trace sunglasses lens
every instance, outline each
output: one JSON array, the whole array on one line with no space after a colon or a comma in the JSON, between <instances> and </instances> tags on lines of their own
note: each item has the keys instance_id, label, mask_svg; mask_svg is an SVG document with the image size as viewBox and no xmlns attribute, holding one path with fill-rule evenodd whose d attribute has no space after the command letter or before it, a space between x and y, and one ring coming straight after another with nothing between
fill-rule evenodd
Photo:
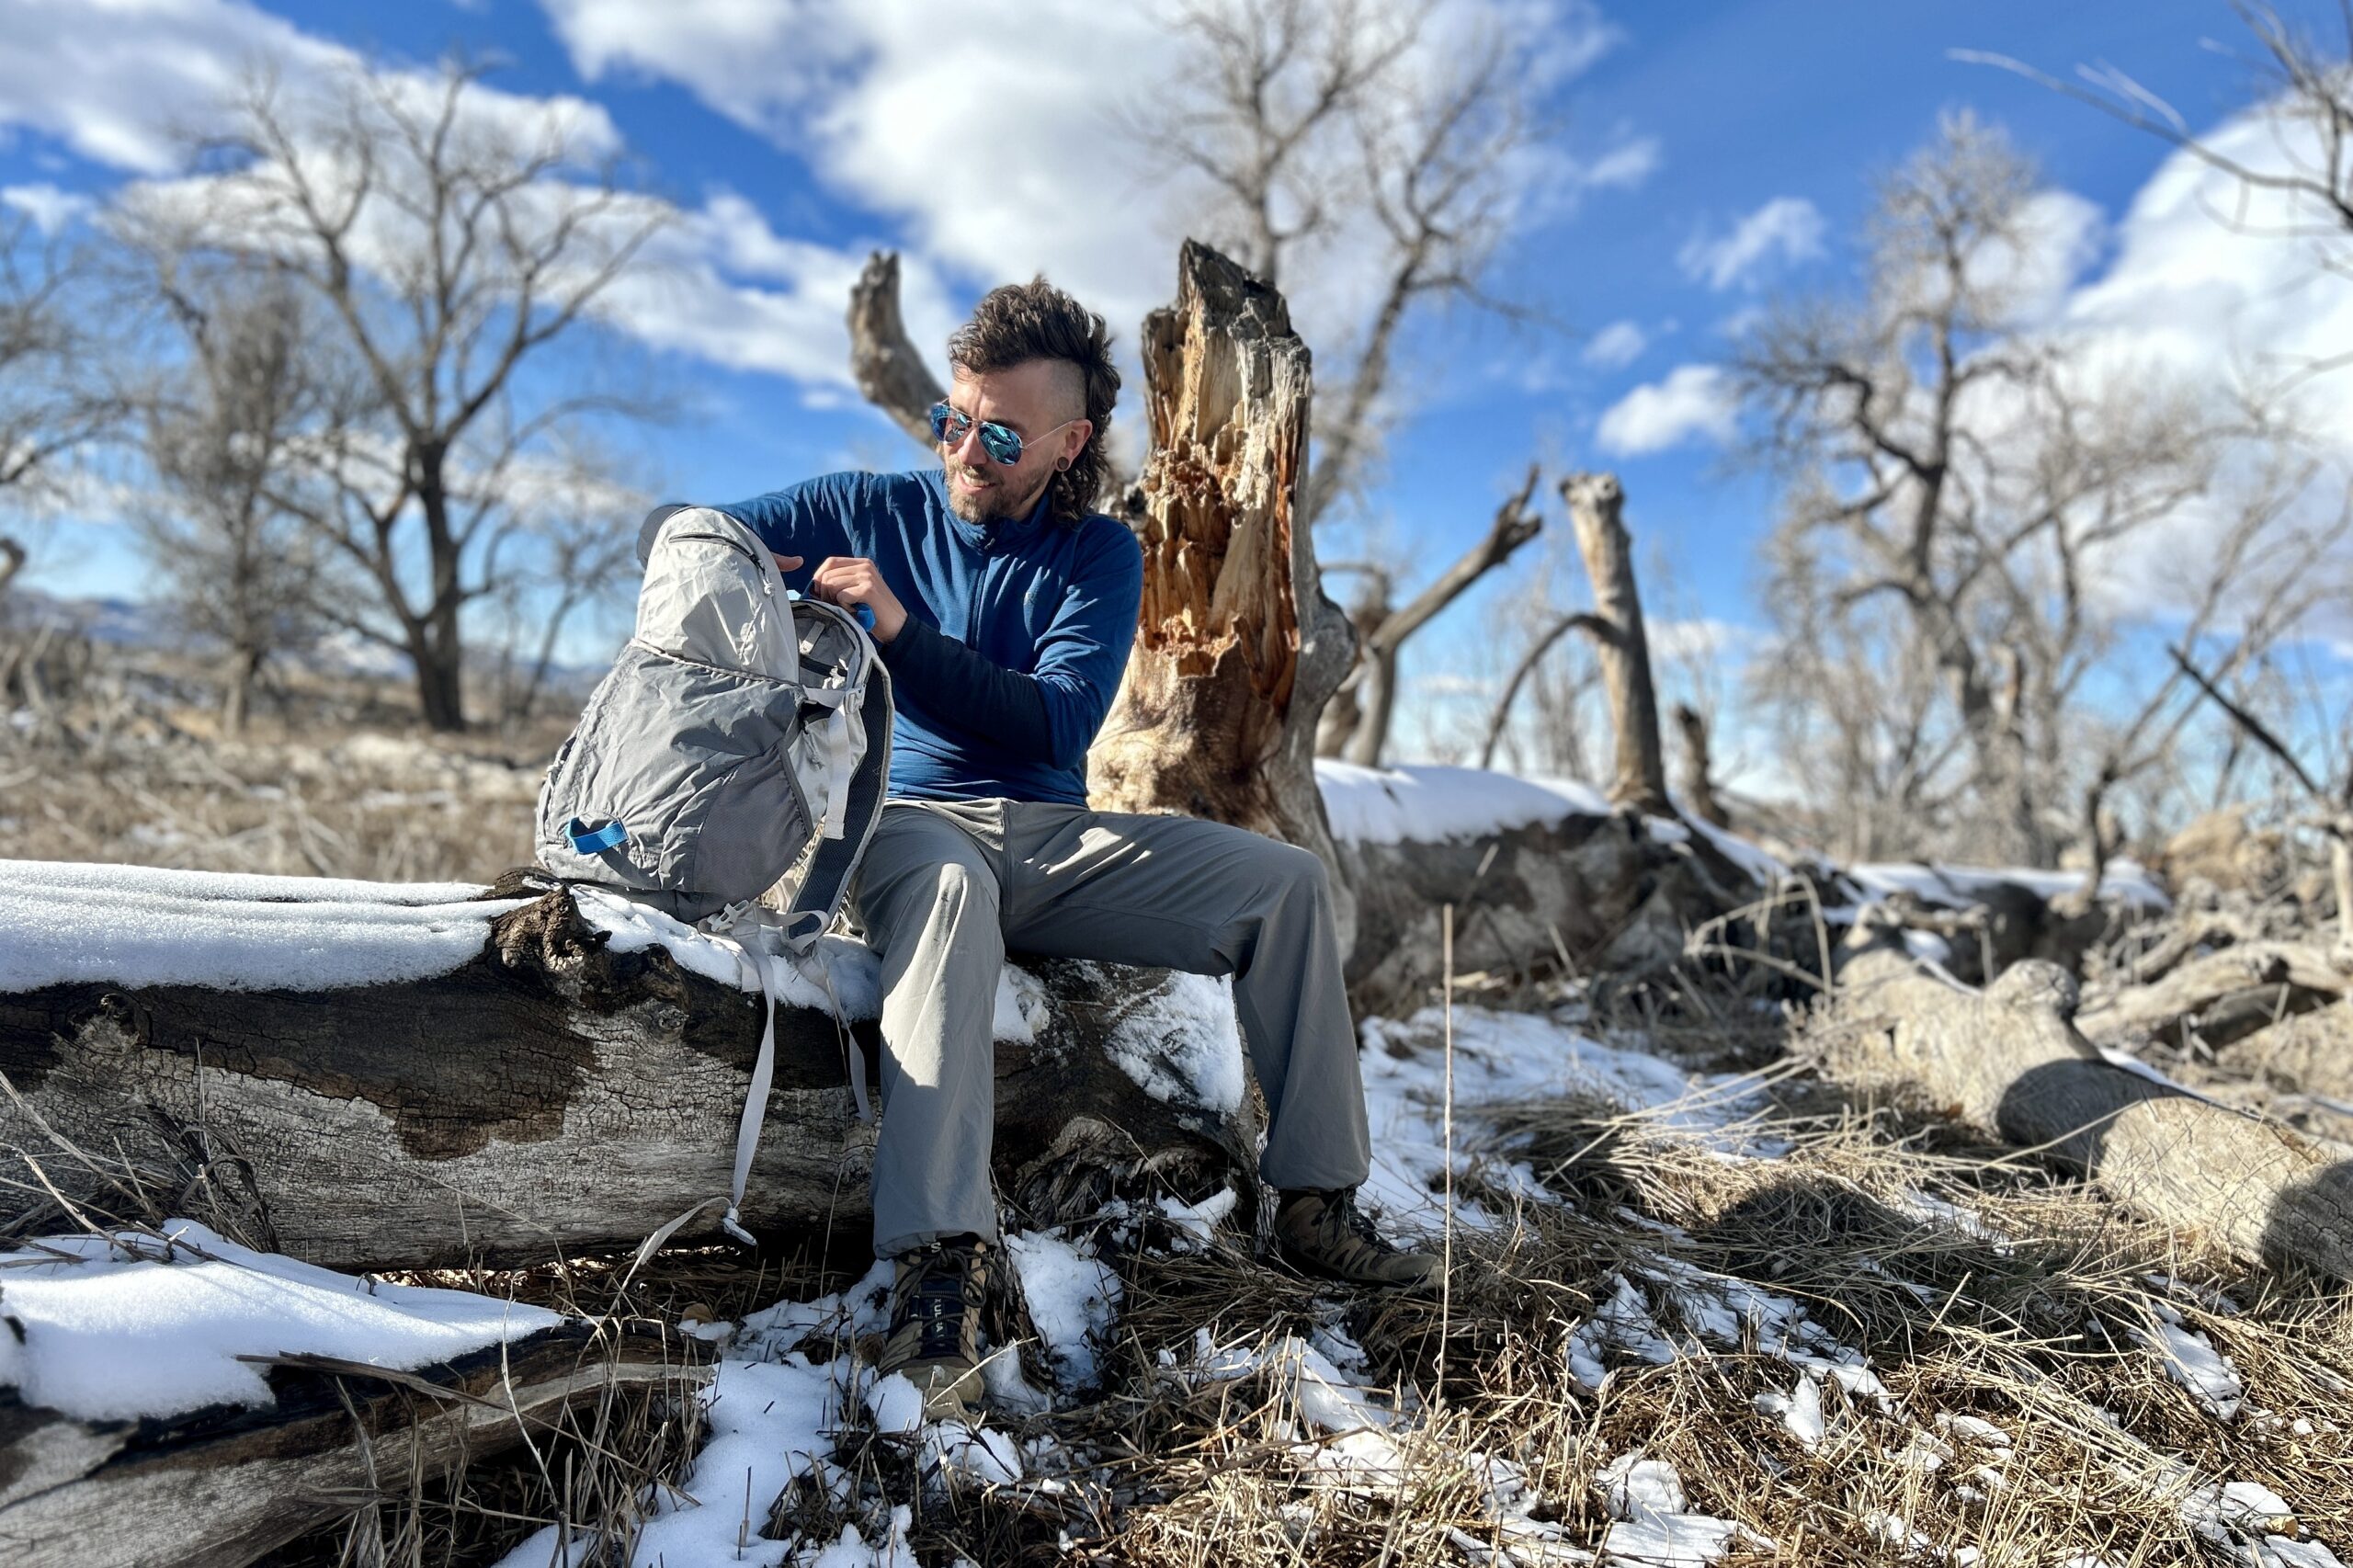
<instances>
[{"instance_id":1,"label":"sunglasses lens","mask_svg":"<svg viewBox=\"0 0 2353 1568\"><path fill-rule=\"evenodd\" d=\"M943 402L931 406L927 412L936 440L946 442L961 439L963 421L949 404ZM949 436L952 428L955 436Z\"/></svg>"},{"instance_id":2,"label":"sunglasses lens","mask_svg":"<svg viewBox=\"0 0 2353 1568\"><path fill-rule=\"evenodd\" d=\"M981 425L981 443L992 459L1003 466L1017 463L1021 455L1023 443L1019 436L1006 426L991 422Z\"/></svg>"}]
</instances>

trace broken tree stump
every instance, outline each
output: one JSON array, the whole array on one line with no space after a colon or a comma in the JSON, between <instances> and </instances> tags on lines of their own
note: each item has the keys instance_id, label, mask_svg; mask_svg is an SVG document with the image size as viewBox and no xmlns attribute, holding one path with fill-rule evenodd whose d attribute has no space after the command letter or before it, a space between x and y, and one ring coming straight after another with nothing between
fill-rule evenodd
<instances>
[{"instance_id":1,"label":"broken tree stump","mask_svg":"<svg viewBox=\"0 0 2353 1568\"><path fill-rule=\"evenodd\" d=\"M1977 1129L2081 1173L2131 1210L2247 1260L2292 1265L2353 1279L2353 1147L2308 1137L2278 1123L2225 1108L2107 1060L2075 1027L2076 983L2056 965L2031 960L2013 966L1982 992L1956 984L1891 949L1859 955L1839 976L1839 1009L1851 1028L1836 1032L1826 1066L1836 1076L1906 1085Z\"/></svg>"},{"instance_id":2,"label":"broken tree stump","mask_svg":"<svg viewBox=\"0 0 2353 1568\"><path fill-rule=\"evenodd\" d=\"M1354 906L1317 791L1313 764L1317 718L1353 663L1355 635L1345 613L1323 593L1309 528L1298 521L1298 490L1307 460L1311 363L1280 294L1211 248L1188 240L1180 252L1176 301L1147 316L1141 340L1150 450L1139 485L1143 514L1133 520L1144 561L1138 636L1112 708L1090 754L1090 804L1100 810L1179 812L1245 827L1313 851L1332 869L1341 949L1353 941Z\"/></svg>"},{"instance_id":3,"label":"broken tree stump","mask_svg":"<svg viewBox=\"0 0 2353 1568\"><path fill-rule=\"evenodd\" d=\"M762 1026L759 994L694 972L658 944L621 952L559 891L482 920L479 951L424 977L330 989L230 989L82 979L0 994L0 1145L33 1161L70 1198L119 1161L138 1168L150 1191L251 1212L246 1236L303 1260L338 1268L534 1262L594 1249L626 1249L697 1205L710 1205L676 1234L686 1241L714 1233ZM1259 1116L1239 1073L1239 1042L1215 982L1086 962L1040 961L1021 1021L1000 1019L996 1060L999 1191L1033 1214L1086 1172L1234 1173L1253 1182ZM845 1038L878 1044L870 1021L843 1028L821 1006L778 1005L775 1075L743 1215L756 1233L855 1229L868 1222L870 1133L857 1119ZM73 1222L29 1182L11 1186L11 1233Z\"/></svg>"}]
</instances>

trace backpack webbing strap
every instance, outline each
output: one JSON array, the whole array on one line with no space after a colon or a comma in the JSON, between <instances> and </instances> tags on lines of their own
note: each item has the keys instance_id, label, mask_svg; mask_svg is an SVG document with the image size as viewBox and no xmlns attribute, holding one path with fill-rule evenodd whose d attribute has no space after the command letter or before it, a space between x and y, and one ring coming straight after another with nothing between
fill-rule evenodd
<instances>
[{"instance_id":1,"label":"backpack webbing strap","mask_svg":"<svg viewBox=\"0 0 2353 1568\"><path fill-rule=\"evenodd\" d=\"M765 1118L773 1075L775 1043L775 1003L763 961L739 938L712 932L713 937L734 947L741 966L749 969L761 998L763 1023L761 1039L738 1131L728 1205L721 1220L723 1230L748 1244L755 1241L740 1221L740 1210Z\"/></svg>"}]
</instances>

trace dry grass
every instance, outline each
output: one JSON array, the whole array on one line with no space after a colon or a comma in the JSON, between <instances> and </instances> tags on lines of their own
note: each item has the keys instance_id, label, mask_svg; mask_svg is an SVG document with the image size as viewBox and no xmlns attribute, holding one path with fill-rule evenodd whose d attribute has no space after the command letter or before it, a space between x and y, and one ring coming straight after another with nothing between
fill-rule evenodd
<instances>
[{"instance_id":1,"label":"dry grass","mask_svg":"<svg viewBox=\"0 0 2353 1568\"><path fill-rule=\"evenodd\" d=\"M1256 1258L1239 1236L1190 1255L1104 1239L1126 1292L1101 1391L1045 1415L998 1420L1040 1456L1019 1485L978 1488L926 1468L908 1441L852 1426L831 1460L849 1483L789 1489L768 1529L820 1542L908 1506L924 1562L1259 1565L1564 1561L1598 1549L1613 1524L1600 1471L1629 1450L1675 1465L1693 1509L1742 1527L1729 1562L1886 1563L1906 1556L1888 1537L1894 1517L1953 1562L2051 1564L2091 1554L2122 1565L2234 1561L2183 1511L2199 1486L2259 1481L2303 1509L2302 1524L2336 1547L2353 1513L2353 1300L2320 1282L2245 1273L2011 1158L1883 1115L1849 1112L1773 1125L1788 1146L1774 1158L1733 1161L1654 1119L1553 1103L1501 1111L1499 1142L1568 1201L1524 1207L1495 1233L1461 1235L1449 1301L1330 1290ZM1733 1342L1701 1334L1709 1279L1721 1275L1796 1300L1830 1339L1861 1353L1887 1387L1886 1405L1824 1380L1824 1437L1809 1449L1756 1401L1790 1392L1801 1375L1753 1323ZM1406 1416L1394 1430L1404 1462L1369 1469L1302 1413L1299 1381L1273 1370L1211 1379L1194 1369L1198 1334L1220 1347L1276 1348L1289 1336L1362 1346L1362 1382ZM1564 1348L1625 1278L1684 1353L1664 1366L1618 1356L1597 1394L1572 1381ZM2169 1375L2147 1337L2168 1312L2232 1359L2245 1392L2236 1419L2220 1420ZM1516 1527L1498 1517L1486 1460L1509 1460L1537 1503ZM1953 1430L1952 1415L1991 1422L2004 1441ZM1550 1527L1553 1557L1529 1533Z\"/></svg>"},{"instance_id":2,"label":"dry grass","mask_svg":"<svg viewBox=\"0 0 2353 1568\"><path fill-rule=\"evenodd\" d=\"M74 860L199 869L401 881L490 881L505 869L531 861L531 817L541 769L571 725L568 713L514 733L428 738L381 688L366 681L306 679L294 700L233 740L218 736L200 691L158 668L117 669L104 696L87 693L51 722L16 726L0 711L0 858Z\"/></svg>"}]
</instances>

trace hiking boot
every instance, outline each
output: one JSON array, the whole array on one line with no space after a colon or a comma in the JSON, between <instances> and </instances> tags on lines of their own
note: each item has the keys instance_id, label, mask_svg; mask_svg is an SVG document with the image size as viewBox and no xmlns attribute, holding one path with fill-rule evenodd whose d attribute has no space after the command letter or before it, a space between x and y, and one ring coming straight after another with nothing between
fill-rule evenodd
<instances>
[{"instance_id":1,"label":"hiking boot","mask_svg":"<svg viewBox=\"0 0 2353 1568\"><path fill-rule=\"evenodd\" d=\"M1402 1250L1381 1237L1356 1205L1354 1188L1287 1190L1281 1193L1273 1229L1283 1257L1302 1271L1359 1285L1398 1288L1436 1286L1443 1266L1439 1256Z\"/></svg>"},{"instance_id":2,"label":"hiking boot","mask_svg":"<svg viewBox=\"0 0 2353 1568\"><path fill-rule=\"evenodd\" d=\"M904 1374L923 1396L925 1420L967 1419L970 1403L980 1395L979 1350L980 1316L986 1288L988 1245L968 1237L956 1241L938 1243L898 1256L891 1298L890 1331L876 1363L881 1375Z\"/></svg>"}]
</instances>

